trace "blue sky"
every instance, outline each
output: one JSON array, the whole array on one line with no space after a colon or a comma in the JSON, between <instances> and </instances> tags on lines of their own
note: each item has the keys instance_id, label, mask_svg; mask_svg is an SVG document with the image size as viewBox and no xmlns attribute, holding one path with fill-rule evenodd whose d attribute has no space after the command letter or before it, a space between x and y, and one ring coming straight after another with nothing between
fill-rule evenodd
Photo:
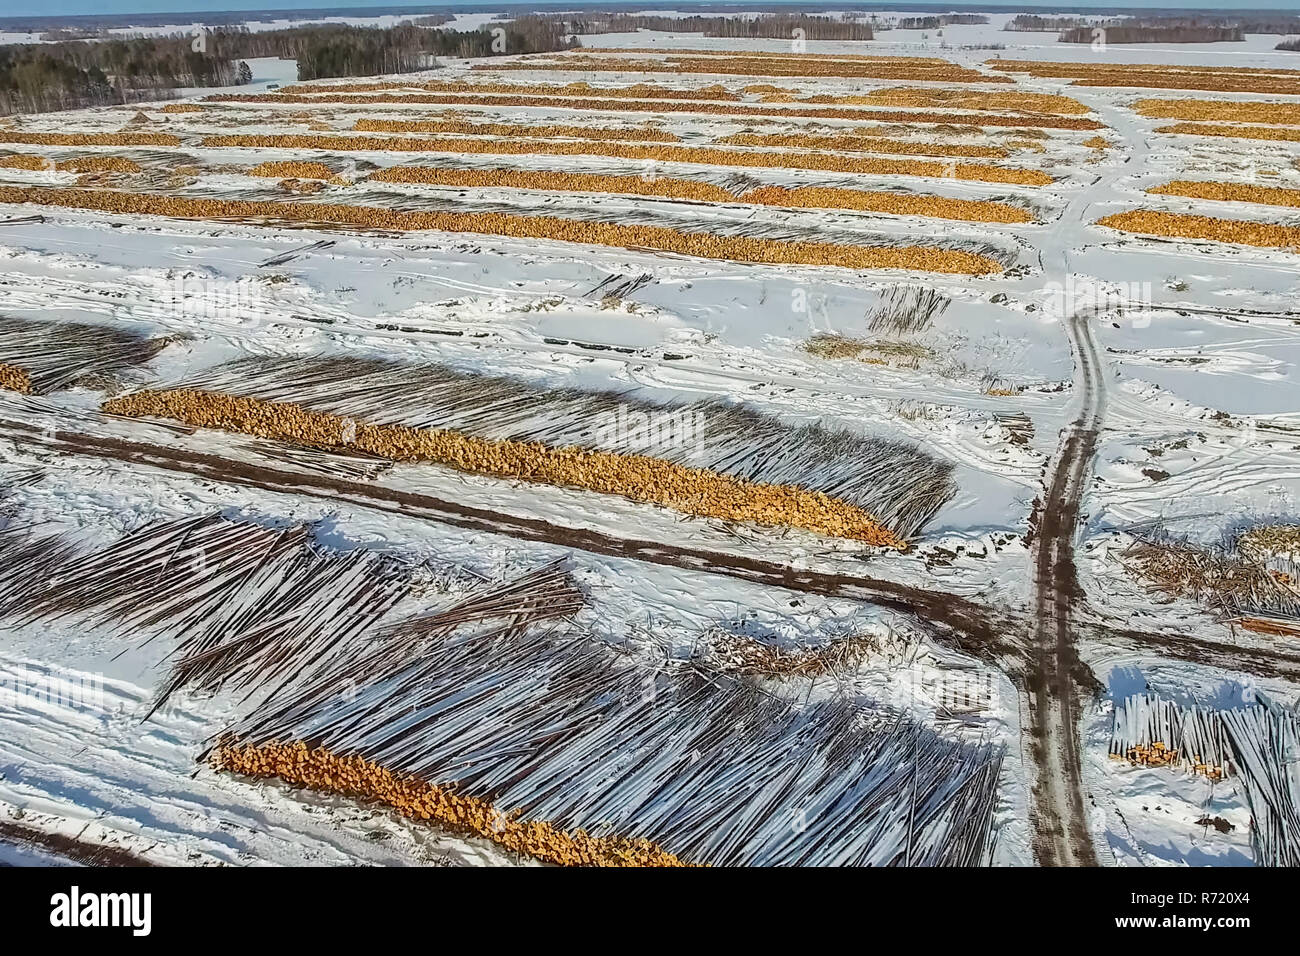
<instances>
[{"instance_id":1,"label":"blue sky","mask_svg":"<svg viewBox=\"0 0 1300 956\"><path fill-rule=\"evenodd\" d=\"M192 13L200 11L282 9L306 9L336 7L373 7L378 12L390 11L403 6L435 6L438 0L382 2L378 0L6 0L0 7L0 16L45 16L167 12ZM1155 7L1174 7L1228 12L1233 7L1221 0L1102 0L1066 0L1060 6L1082 5L1117 9L1149 9ZM1255 0L1249 5L1275 9L1300 10L1300 0ZM1010 6L1035 6L1047 8L1052 4L1041 0L995 0ZM667 9L674 5L661 0L646 0L646 9ZM690 0L676 0L679 8L690 7ZM960 9L963 5L960 0L951 0L951 9ZM463 0L462 6L474 5L477 0ZM491 7L491 2L484 0L476 5ZM938 0L920 0L928 5ZM828 8L834 5L834 0L827 0ZM764 0L768 4L780 0ZM905 10L905 2L898 5Z\"/></svg>"}]
</instances>

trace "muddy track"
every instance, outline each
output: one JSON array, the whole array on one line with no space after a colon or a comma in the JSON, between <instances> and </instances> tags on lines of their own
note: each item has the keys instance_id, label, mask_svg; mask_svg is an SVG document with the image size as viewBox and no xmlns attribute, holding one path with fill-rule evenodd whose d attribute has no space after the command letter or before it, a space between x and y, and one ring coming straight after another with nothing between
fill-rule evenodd
<instances>
[{"instance_id":1,"label":"muddy track","mask_svg":"<svg viewBox=\"0 0 1300 956\"><path fill-rule=\"evenodd\" d=\"M1027 610L1007 607L867 576L806 571L742 555L619 537L501 513L370 483L362 483L234 460L178 448L64 431L55 436L27 423L0 419L0 437L53 454L85 457L128 463L228 484L282 494L297 495L437 522L452 526L630 560L709 573L805 593L873 603L915 618L942 643L1004 669L1014 679L1027 682L1031 648L1021 636L1032 631ZM1160 648L1168 657L1264 675L1300 679L1300 654L1236 645L1185 635L1112 628L1096 623L1077 623L1076 630L1090 639L1123 650Z\"/></svg>"},{"instance_id":2,"label":"muddy track","mask_svg":"<svg viewBox=\"0 0 1300 956\"><path fill-rule=\"evenodd\" d=\"M26 423L0 419L0 437L28 447L38 446L53 454L87 456L141 465L224 483L272 492L305 495L522 540L545 543L596 554L725 575L758 584L864 602L916 616L932 625L938 638L955 649L1005 665L1002 655L1017 659L1022 651L1013 636L1021 631L1013 615L967 599L886 580L862 576L805 571L748 556L626 538L475 507L422 494L299 471L291 471L168 446L61 431L54 436Z\"/></svg>"},{"instance_id":3,"label":"muddy track","mask_svg":"<svg viewBox=\"0 0 1300 956\"><path fill-rule=\"evenodd\" d=\"M1076 654L1073 609L1082 596L1074 557L1081 505L1091 473L1105 404L1101 364L1089 324L1092 314L1070 316L1065 323L1074 354L1079 407L1075 419L1064 429L1040 515L1034 546L1035 598L1031 662L1025 684L1029 702L1029 728L1037 771L1031 807L1035 857L1042 866L1096 865L1083 797L1078 728L1079 707L1083 694L1096 689L1096 680Z\"/></svg>"},{"instance_id":4,"label":"muddy track","mask_svg":"<svg viewBox=\"0 0 1300 956\"><path fill-rule=\"evenodd\" d=\"M84 866L97 867L151 867L155 865L122 848L84 842L74 837L50 833L6 821L0 821L0 842L39 849L64 860Z\"/></svg>"}]
</instances>

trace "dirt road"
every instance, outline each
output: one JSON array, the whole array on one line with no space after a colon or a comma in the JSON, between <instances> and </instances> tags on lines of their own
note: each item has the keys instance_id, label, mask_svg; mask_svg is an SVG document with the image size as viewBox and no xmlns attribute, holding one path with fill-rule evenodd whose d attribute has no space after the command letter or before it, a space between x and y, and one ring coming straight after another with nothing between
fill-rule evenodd
<instances>
[{"instance_id":1,"label":"dirt road","mask_svg":"<svg viewBox=\"0 0 1300 956\"><path fill-rule=\"evenodd\" d=\"M1075 359L1076 416L1064 431L1052 466L1034 542L1035 603L1033 621L1032 663L1027 674L1026 692L1030 699L1029 728L1037 771L1031 807L1035 854L1039 864L1069 866L1096 865L1083 799L1077 723L1081 692L1093 689L1096 680L1076 655L1073 610L1081 595L1074 553L1081 504L1092 470L1105 404L1102 368L1091 326L1092 313L1071 315L1065 322Z\"/></svg>"},{"instance_id":2,"label":"dirt road","mask_svg":"<svg viewBox=\"0 0 1300 956\"><path fill-rule=\"evenodd\" d=\"M75 456L127 463L226 484L338 502L349 506L426 519L456 527L608 556L719 575L800 592L873 603L914 617L942 643L1001 667L1015 679L1028 682L1039 646L1024 637L1033 632L1032 608L1005 607L874 577L803 570L745 555L621 537L488 510L383 486L220 457L170 446L63 431L56 434L23 422L0 418L0 437L57 456ZM1089 639L1121 650L1158 647L1166 656L1255 673L1300 678L1300 653L1221 642L1185 634L1162 634L1075 621L1075 630Z\"/></svg>"}]
</instances>

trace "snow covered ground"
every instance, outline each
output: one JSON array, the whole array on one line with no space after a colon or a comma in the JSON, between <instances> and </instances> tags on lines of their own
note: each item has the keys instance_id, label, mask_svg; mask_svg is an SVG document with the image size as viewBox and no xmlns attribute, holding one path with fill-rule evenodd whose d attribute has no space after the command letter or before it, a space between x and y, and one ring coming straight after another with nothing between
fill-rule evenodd
<instances>
[{"instance_id":1,"label":"snow covered ground","mask_svg":"<svg viewBox=\"0 0 1300 956\"><path fill-rule=\"evenodd\" d=\"M1298 97L1074 87L1062 80L1019 76L985 90L1068 94L1086 105L1105 130L1048 130L1041 151L1014 151L1001 165L1047 170L1056 180L1043 188L920 176L655 163L654 174L719 180L741 172L772 186L820 185L1011 202L1036 211L1034 224L973 224L924 217L494 188L403 186L361 181L375 167L429 163L642 175L642 161L592 156L502 156L200 147L202 135L348 132L358 117L432 119L444 107L406 104L224 104L172 115L144 106L149 122L130 129L180 135L180 148L2 146L56 160L94 153L135 157L146 172L113 180L111 188L202 198L270 198L276 181L247 175L258 161L323 160L349 181L305 201L646 221L715 232L757 228L840 242L982 243L1006 253L1005 273L979 277L694 259L648 251L457 233L363 234L14 206L0 208L0 316L92 322L176 338L126 384L176 384L235 357L340 354L440 363L560 387L613 388L660 400L721 397L782 418L910 442L953 466L958 491L902 555L796 531L727 525L591 492L474 476L431 465L396 464L373 483L566 528L774 562L801 571L868 577L1028 614L1034 597L1031 524L1061 438L1079 407L1068 318L1086 311L1102 355L1105 416L1077 542L1092 628L1079 630L1080 653L1104 687L1080 720L1088 819L1100 863L1250 864L1249 815L1234 784L1108 760L1110 707L1136 688L1226 703L1259 677L1106 643L1106 628L1144 628L1296 654L1296 638L1243 636L1190 600L1171 604L1125 572L1117 557L1132 532L1158 526L1209 544L1252 520L1295 521L1299 507L1300 258L1292 251L1144 238L1093 226L1100 216L1141 206L1272 222L1294 222L1290 209L1145 195L1168 179L1243 180L1243 170L1276 169L1270 185L1298 187L1300 144L1166 135L1130 107L1145 95L1300 102ZM591 600L584 623L611 643L653 640L669 655L687 656L711 627L740 625L782 646L818 646L837 636L872 634L881 648L845 680L853 695L951 733L1006 746L994 862L1019 865L1034 860L1024 695L990 659L957 652L907 614L854 601L465 529L338 500L186 477L146 463L61 455L1 432L0 484L22 522L66 528L100 541L154 519L210 513L319 522L332 545L412 554L492 578L567 554ZM194 764L206 741L230 722L234 701L191 695L144 723L167 647L138 648L118 635L36 625L0 630L0 818L174 864L515 863L492 844L437 832L348 801L233 779ZM870 44L808 42L808 52L940 56L977 69L989 58L1300 67L1264 36L1239 44L1090 47L1053 43L1054 35L1003 32L1004 15L986 25L883 32ZM23 421L50 435L71 431L285 467L265 442L96 416L102 392L80 387L29 402L0 392L0 421ZM896 285L925 285L953 301L903 360L826 359L805 348L814 335L868 336L870 313ZM653 122L693 146L751 127L746 118L702 114L579 112L557 99L546 107L460 105L464 120L522 124ZM746 86L745 77L502 70L498 75L452 62L409 80ZM597 47L789 50L789 43L644 33L586 38ZM118 131L141 106L22 118L21 132ZM760 82L837 96L925 82L784 76ZM953 720L943 690L976 674L992 690L965 719ZM0 168L0 185L77 186L77 173ZM255 92L293 80L290 61L254 61ZM48 699L51 682L83 683L99 688L91 701ZM613 276L648 280L613 303L597 291ZM1003 143L1013 132L988 126L962 141ZM1295 684L1266 681L1276 699L1295 702ZM893 135L923 143L935 132L916 125ZM0 864L25 862L22 852L0 846ZM1083 144L1098 132L1113 144L1101 152ZM182 183L167 178L182 165L200 168Z\"/></svg>"}]
</instances>

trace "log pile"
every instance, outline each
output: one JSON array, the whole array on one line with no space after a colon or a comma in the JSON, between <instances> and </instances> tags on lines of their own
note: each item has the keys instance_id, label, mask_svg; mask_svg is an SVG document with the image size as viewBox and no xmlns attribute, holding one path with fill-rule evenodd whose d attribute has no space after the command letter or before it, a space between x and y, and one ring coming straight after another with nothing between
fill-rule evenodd
<instances>
[{"instance_id":1,"label":"log pile","mask_svg":"<svg viewBox=\"0 0 1300 956\"><path fill-rule=\"evenodd\" d=\"M680 142L680 137L668 131L646 127L631 127L619 128L552 124L532 125L505 123L478 123L460 120L408 121L362 118L355 123L353 129L360 132L411 133L425 133L534 138L565 138L607 141Z\"/></svg>"},{"instance_id":2,"label":"log pile","mask_svg":"<svg viewBox=\"0 0 1300 956\"><path fill-rule=\"evenodd\" d=\"M1105 128L1100 121L1086 117L1033 114L962 113L894 110L872 110L825 106L762 106L754 104L606 98L557 97L546 95L499 95L479 93L453 94L434 93L352 94L324 94L317 96L286 96L269 94L214 94L206 98L211 102L336 105L427 105L560 108L585 111L645 112L658 114L681 113L780 119L833 119L866 122L941 124L957 122L974 124L984 127L1023 127L1072 130L1095 130Z\"/></svg>"},{"instance_id":3,"label":"log pile","mask_svg":"<svg viewBox=\"0 0 1300 956\"><path fill-rule=\"evenodd\" d=\"M418 212L336 204L204 199L118 191L11 186L0 186L0 204L32 204L136 215L154 215L208 220L277 219L392 231L436 230L551 240L667 252L683 255L742 262L828 265L854 269L899 269L977 275L1002 272L1002 266L990 257L967 251L920 246L875 247L688 233L658 226L627 226L543 216L527 216L493 213Z\"/></svg>"},{"instance_id":4,"label":"log pile","mask_svg":"<svg viewBox=\"0 0 1300 956\"><path fill-rule=\"evenodd\" d=\"M1133 233L1165 237L1199 239L1261 247L1294 250L1300 249L1300 227L1193 215L1186 215L1141 209L1107 216L1097 221L1096 225Z\"/></svg>"},{"instance_id":5,"label":"log pile","mask_svg":"<svg viewBox=\"0 0 1300 956\"><path fill-rule=\"evenodd\" d=\"M430 430L397 425L374 425L304 408L299 405L198 390L179 389L163 391L146 390L110 399L102 408L107 414L173 419L192 426L213 428L318 447L356 451L391 460L431 462L465 472L589 490L667 507L687 514L761 525L799 528L821 534L864 541L875 546L905 550L907 545L865 511L825 494L794 487L751 482L642 455L624 455L575 447L555 448L536 442L484 439L447 430Z\"/></svg>"},{"instance_id":6,"label":"log pile","mask_svg":"<svg viewBox=\"0 0 1300 956\"><path fill-rule=\"evenodd\" d=\"M984 64L998 71L1028 74L1035 77L1070 79L1073 86L1152 88L1285 94L1300 94L1300 71L1284 69L1148 64L1028 61L993 59Z\"/></svg>"},{"instance_id":7,"label":"log pile","mask_svg":"<svg viewBox=\"0 0 1300 956\"><path fill-rule=\"evenodd\" d=\"M1011 223L1031 222L1033 218L1028 211L1005 203L912 194L823 187L757 187L738 194L709 183L664 177L619 176L506 169L456 169L400 166L383 169L368 178L381 182L488 188L505 188L643 195L717 203L739 202L778 207L844 209L899 215L923 216L963 221Z\"/></svg>"},{"instance_id":8,"label":"log pile","mask_svg":"<svg viewBox=\"0 0 1300 956\"><path fill-rule=\"evenodd\" d=\"M519 155L587 155L636 160L741 167L822 170L880 175L905 175L1039 186L1052 183L1054 178L1040 170L996 166L984 164L842 156L834 154L748 151L702 147L645 145L622 143L555 141L522 142L506 140L383 138L356 136L222 135L205 137L200 145L207 148L313 149L339 151L441 152L455 154Z\"/></svg>"},{"instance_id":9,"label":"log pile","mask_svg":"<svg viewBox=\"0 0 1300 956\"><path fill-rule=\"evenodd\" d=\"M542 821L521 822L517 814L500 812L490 802L389 770L357 756L339 756L324 748L310 749L300 741L289 744L219 747L210 758L215 768L255 778L276 777L291 785L362 800L375 801L410 819L432 823L455 832L485 838L508 850L549 863L564 866L687 866L649 840L591 836L580 829L568 833Z\"/></svg>"},{"instance_id":10,"label":"log pile","mask_svg":"<svg viewBox=\"0 0 1300 956\"><path fill-rule=\"evenodd\" d=\"M937 108L967 110L1001 110L1062 115L1082 115L1090 112L1089 108L1077 100L1063 95L1014 91L985 92L966 89L894 87L853 95L817 94L799 102L839 105L860 105L917 108Z\"/></svg>"},{"instance_id":11,"label":"log pile","mask_svg":"<svg viewBox=\"0 0 1300 956\"><path fill-rule=\"evenodd\" d=\"M0 142L34 145L65 146L77 147L86 146L179 146L180 138L169 134L153 133L70 133L24 132L5 130L0 132Z\"/></svg>"},{"instance_id":12,"label":"log pile","mask_svg":"<svg viewBox=\"0 0 1300 956\"><path fill-rule=\"evenodd\" d=\"M320 180L327 181L335 178L335 172L323 163L303 161L268 161L257 165L248 170L248 175L256 177Z\"/></svg>"},{"instance_id":13,"label":"log pile","mask_svg":"<svg viewBox=\"0 0 1300 956\"><path fill-rule=\"evenodd\" d=\"M800 133L783 133L771 134L737 133L716 141L722 145L761 147L785 147L801 149L818 149L933 156L960 156L976 158L1005 158L1009 152L1002 147L952 143L918 142L852 134L846 135L819 135Z\"/></svg>"},{"instance_id":14,"label":"log pile","mask_svg":"<svg viewBox=\"0 0 1300 956\"><path fill-rule=\"evenodd\" d=\"M1215 201L1242 202L1292 207L1300 207L1300 190L1275 187L1266 187L1247 184L1199 181L1173 181L1147 190L1151 194L1177 196Z\"/></svg>"},{"instance_id":15,"label":"log pile","mask_svg":"<svg viewBox=\"0 0 1300 956\"><path fill-rule=\"evenodd\" d=\"M671 99L717 101L739 101L741 97L720 85L682 89L646 83L640 83L627 86L594 86L585 82L559 84L446 81L432 81L424 83L378 82L319 85L294 85L281 88L279 98L354 93L371 93L398 90L420 89L431 92L516 94L557 97L580 97L596 95L615 98L642 99ZM267 102L274 102L276 97L268 96Z\"/></svg>"},{"instance_id":16,"label":"log pile","mask_svg":"<svg viewBox=\"0 0 1300 956\"><path fill-rule=\"evenodd\" d=\"M106 172L111 173L138 173L142 171L142 167L137 163L129 158L117 156L103 156L92 155L79 157L59 162L56 166L56 170L73 172L85 174Z\"/></svg>"},{"instance_id":17,"label":"log pile","mask_svg":"<svg viewBox=\"0 0 1300 956\"><path fill-rule=\"evenodd\" d=\"M1155 132L1164 134L1189 135L1264 141L1293 142L1300 142L1300 128L1288 127L1217 125L1202 123L1183 122L1157 128Z\"/></svg>"},{"instance_id":18,"label":"log pile","mask_svg":"<svg viewBox=\"0 0 1300 956\"><path fill-rule=\"evenodd\" d=\"M24 394L30 394L32 390L32 384L29 374L23 369L12 364L0 363L0 388L18 392Z\"/></svg>"},{"instance_id":19,"label":"log pile","mask_svg":"<svg viewBox=\"0 0 1300 956\"><path fill-rule=\"evenodd\" d=\"M44 157L36 154L16 153L0 158L0 168L17 169L32 171L45 171L52 168L52 163Z\"/></svg>"},{"instance_id":20,"label":"log pile","mask_svg":"<svg viewBox=\"0 0 1300 956\"><path fill-rule=\"evenodd\" d=\"M1134 106L1136 112L1149 118L1239 123L1290 125L1300 124L1300 120L1294 103L1259 101L1235 101L1186 98L1174 99L1148 99L1139 100Z\"/></svg>"}]
</instances>

